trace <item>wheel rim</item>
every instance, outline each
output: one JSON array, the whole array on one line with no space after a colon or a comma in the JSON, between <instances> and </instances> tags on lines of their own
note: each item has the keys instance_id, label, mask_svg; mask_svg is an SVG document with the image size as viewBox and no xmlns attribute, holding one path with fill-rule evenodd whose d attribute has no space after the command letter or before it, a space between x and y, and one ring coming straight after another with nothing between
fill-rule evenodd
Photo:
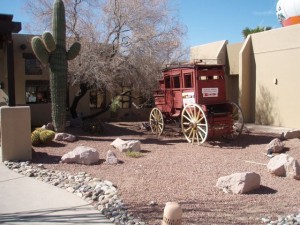
<instances>
[{"instance_id":1,"label":"wheel rim","mask_svg":"<svg viewBox=\"0 0 300 225\"><path fill-rule=\"evenodd\" d=\"M233 129L231 134L224 136L227 139L235 139L240 136L243 130L244 124L244 119L243 114L241 109L236 103L232 102L229 103L232 105L232 115Z\"/></svg>"},{"instance_id":2,"label":"wheel rim","mask_svg":"<svg viewBox=\"0 0 300 225\"><path fill-rule=\"evenodd\" d=\"M164 121L163 116L161 112L158 108L153 108L150 113L150 118L149 120L152 133L156 134L157 135L161 135L164 129Z\"/></svg>"},{"instance_id":3,"label":"wheel rim","mask_svg":"<svg viewBox=\"0 0 300 225\"><path fill-rule=\"evenodd\" d=\"M196 104L190 104L185 107L182 112L181 119L181 123L182 131L184 135L188 142L190 142L194 144L196 140L198 145L204 143L207 138L208 132L208 125L207 120L205 114L200 106Z\"/></svg>"}]
</instances>

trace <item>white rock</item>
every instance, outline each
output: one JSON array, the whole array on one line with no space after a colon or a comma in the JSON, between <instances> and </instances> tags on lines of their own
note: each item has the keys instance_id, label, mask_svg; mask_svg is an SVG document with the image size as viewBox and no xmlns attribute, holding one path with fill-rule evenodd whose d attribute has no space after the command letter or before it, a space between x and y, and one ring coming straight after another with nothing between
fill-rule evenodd
<instances>
[{"instance_id":1,"label":"white rock","mask_svg":"<svg viewBox=\"0 0 300 225\"><path fill-rule=\"evenodd\" d=\"M287 139L300 138L300 131L299 129L295 129L293 130L287 131L282 133L281 136L282 138Z\"/></svg>"},{"instance_id":2,"label":"white rock","mask_svg":"<svg viewBox=\"0 0 300 225\"><path fill-rule=\"evenodd\" d=\"M109 150L107 153L106 159L106 163L109 164L116 164L118 163L118 159L113 151Z\"/></svg>"},{"instance_id":3,"label":"white rock","mask_svg":"<svg viewBox=\"0 0 300 225\"><path fill-rule=\"evenodd\" d=\"M282 151L284 148L284 143L278 138L273 139L266 147L266 150L272 150L272 153L278 153L282 152Z\"/></svg>"},{"instance_id":4,"label":"white rock","mask_svg":"<svg viewBox=\"0 0 300 225\"><path fill-rule=\"evenodd\" d=\"M55 136L54 140L59 141L63 141L72 142L76 141L77 138L75 138L77 137L71 134L65 133L56 133Z\"/></svg>"},{"instance_id":5,"label":"white rock","mask_svg":"<svg viewBox=\"0 0 300 225\"><path fill-rule=\"evenodd\" d=\"M141 142L137 140L133 140L125 141L119 138L117 138L109 145L111 145L116 148L121 152L132 151L136 152L140 152L141 150Z\"/></svg>"},{"instance_id":6,"label":"white rock","mask_svg":"<svg viewBox=\"0 0 300 225\"><path fill-rule=\"evenodd\" d=\"M299 180L300 180L300 167L298 161L296 160L292 157L287 154L281 154L272 158L267 165L267 168L270 173L275 175L278 176L285 176L289 178L293 178Z\"/></svg>"},{"instance_id":7,"label":"white rock","mask_svg":"<svg viewBox=\"0 0 300 225\"><path fill-rule=\"evenodd\" d=\"M243 173L237 173L227 176L220 177L217 182L216 186L220 189L227 193L242 194L252 191L259 188L260 186L260 175L256 173L252 172L245 172Z\"/></svg>"},{"instance_id":8,"label":"white rock","mask_svg":"<svg viewBox=\"0 0 300 225\"><path fill-rule=\"evenodd\" d=\"M61 161L64 163L76 163L88 165L93 164L99 161L99 154L96 149L90 147L84 146L79 146L72 150L72 151L67 153L62 156Z\"/></svg>"}]
</instances>

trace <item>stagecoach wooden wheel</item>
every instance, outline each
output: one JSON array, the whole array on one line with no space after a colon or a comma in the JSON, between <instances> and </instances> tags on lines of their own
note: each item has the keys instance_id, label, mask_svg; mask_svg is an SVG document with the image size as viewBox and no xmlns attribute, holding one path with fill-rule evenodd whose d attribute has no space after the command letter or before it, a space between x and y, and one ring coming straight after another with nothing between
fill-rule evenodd
<instances>
[{"instance_id":1,"label":"stagecoach wooden wheel","mask_svg":"<svg viewBox=\"0 0 300 225\"><path fill-rule=\"evenodd\" d=\"M182 131L185 137L188 141L189 142L194 144L196 140L198 145L204 143L207 138L208 134L208 126L207 119L204 112L201 107L197 104L190 104L186 106L185 106L182 112L181 117L181 125Z\"/></svg>"},{"instance_id":2,"label":"stagecoach wooden wheel","mask_svg":"<svg viewBox=\"0 0 300 225\"><path fill-rule=\"evenodd\" d=\"M232 113L233 127L233 131L231 134L225 135L223 137L229 140L231 140L235 139L240 136L243 130L244 124L244 119L243 114L241 109L236 103L232 102L229 103L232 105Z\"/></svg>"},{"instance_id":3,"label":"stagecoach wooden wheel","mask_svg":"<svg viewBox=\"0 0 300 225\"><path fill-rule=\"evenodd\" d=\"M156 134L157 135L161 135L164 129L164 120L162 112L157 108L156 107L152 109L150 113L150 117L149 120L152 133Z\"/></svg>"}]
</instances>

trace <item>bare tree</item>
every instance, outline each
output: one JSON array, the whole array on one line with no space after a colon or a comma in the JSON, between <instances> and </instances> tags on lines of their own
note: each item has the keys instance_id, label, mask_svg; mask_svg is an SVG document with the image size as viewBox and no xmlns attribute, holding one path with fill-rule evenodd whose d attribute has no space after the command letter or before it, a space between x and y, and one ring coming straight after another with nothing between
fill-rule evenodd
<instances>
[{"instance_id":1,"label":"bare tree","mask_svg":"<svg viewBox=\"0 0 300 225\"><path fill-rule=\"evenodd\" d=\"M112 90L121 85L126 85L146 96L150 96L157 83L157 79L161 74L161 69L164 64L171 63L175 60L185 60L188 52L183 47L185 28L178 22L175 12L171 10L167 0L64 0L66 9L67 27L68 35L70 39L75 39L81 42L82 48L80 54L76 59L69 63L69 70L70 74L69 79L71 85L77 85L81 88L76 100L75 98L72 105L72 116L76 118L76 106L81 97L86 93L89 88L95 87L101 89L105 88ZM35 29L38 27L44 29L50 25L47 18L51 16L50 12L52 0L27 0L27 10L35 19L43 24L43 26L34 25Z\"/></svg>"}]
</instances>

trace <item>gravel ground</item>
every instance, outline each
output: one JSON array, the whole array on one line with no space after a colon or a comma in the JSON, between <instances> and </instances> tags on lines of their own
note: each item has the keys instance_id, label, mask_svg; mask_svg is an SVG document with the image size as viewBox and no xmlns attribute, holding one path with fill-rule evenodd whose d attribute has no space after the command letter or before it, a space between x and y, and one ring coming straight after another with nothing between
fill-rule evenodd
<instances>
[{"instance_id":1,"label":"gravel ground","mask_svg":"<svg viewBox=\"0 0 300 225\"><path fill-rule=\"evenodd\" d=\"M149 132L138 130L138 123L110 123L105 125L105 133L101 135L91 135L78 128L69 128L67 132L77 135L78 141L73 143L59 142L53 142L48 146L33 147L34 152L33 159L34 164L43 163L47 169L63 170L72 173L83 171L89 173L94 177L111 181L118 187L121 199L128 204L130 211L135 215L151 225L160 225L165 203L169 201L175 201L181 204L183 211L183 224L187 225L198 224L261 224L263 216L274 219L281 215L300 212L300 181L281 177L276 177L269 174L266 168L269 159L266 155L265 146L279 134L275 134L252 131L246 134L242 134L237 140L227 143L222 140L211 140L199 146L187 143L183 136L169 129L162 137L157 137ZM261 188L254 192L244 195L238 195L226 194L215 187L218 177L229 175L237 172L255 172L261 175ZM98 164L89 166L73 164L63 164L59 162L62 155L72 150L79 145L84 145L96 148L99 152L101 160ZM113 148L110 143L118 137L124 140L140 140L142 144L142 158L131 158ZM300 139L292 139L284 141L286 153L300 160ZM104 163L108 149L114 151L121 163L117 165L108 165ZM149 204L154 201L155 205Z\"/></svg>"}]
</instances>

